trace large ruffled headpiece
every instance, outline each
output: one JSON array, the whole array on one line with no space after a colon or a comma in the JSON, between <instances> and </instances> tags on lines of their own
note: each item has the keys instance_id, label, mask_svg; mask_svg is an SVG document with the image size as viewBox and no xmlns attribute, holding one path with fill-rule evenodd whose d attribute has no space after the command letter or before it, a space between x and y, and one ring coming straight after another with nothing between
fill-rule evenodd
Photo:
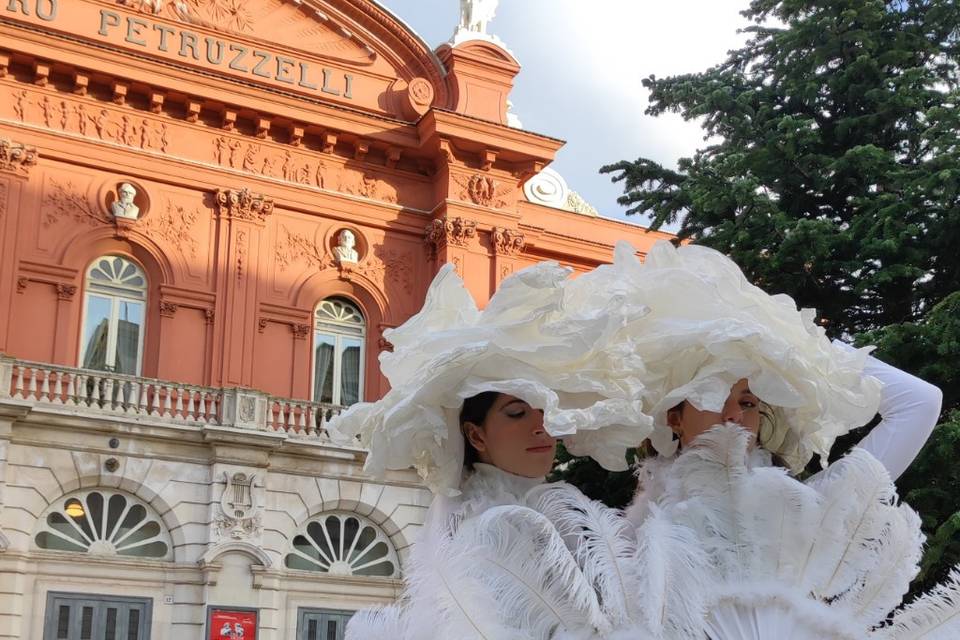
<instances>
[{"instance_id":1,"label":"large ruffled headpiece","mask_svg":"<svg viewBox=\"0 0 960 640\"><path fill-rule=\"evenodd\" d=\"M717 251L697 245L675 247L666 241L653 246L642 265L636 258L634 249L626 243L618 244L613 265L603 265L577 282L579 304L592 307L612 290L651 309L621 337L643 363L642 381L646 409L656 420L652 442L660 453L671 456L677 447L666 421L667 412L685 399L701 410L720 411L732 387L739 379L747 378L751 391L773 408L774 415L761 434L765 448L780 456L793 470L801 470L815 452L825 458L836 437L870 421L877 412L881 385L876 379L862 375L868 349L846 349L832 344L816 323L813 309L800 309L789 295L771 295L751 284L733 261Z\"/></svg>"},{"instance_id":2,"label":"large ruffled headpiece","mask_svg":"<svg viewBox=\"0 0 960 640\"><path fill-rule=\"evenodd\" d=\"M384 333L395 349L380 355L381 369L392 388L379 402L355 404L331 422L330 431L352 442L356 437L369 451L364 469L377 476L386 470L415 467L431 491L451 495L457 493L462 473L464 442L458 418L463 400L485 391L496 391L518 397L544 412L544 424L549 434L562 439L573 455L589 455L610 470L626 470L625 450L650 435L653 420L643 412L639 364L617 336L647 313L640 301L622 295L602 300L589 307L566 304L569 270L552 263L541 263L506 278L484 310L479 309L450 264L442 268L431 285L422 310L399 327Z\"/></svg>"}]
</instances>

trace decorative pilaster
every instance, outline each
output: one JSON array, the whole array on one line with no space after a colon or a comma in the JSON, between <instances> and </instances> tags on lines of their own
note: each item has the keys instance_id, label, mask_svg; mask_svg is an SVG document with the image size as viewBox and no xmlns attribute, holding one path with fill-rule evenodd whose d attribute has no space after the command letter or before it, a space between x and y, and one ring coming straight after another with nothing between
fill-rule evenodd
<instances>
[{"instance_id":1,"label":"decorative pilaster","mask_svg":"<svg viewBox=\"0 0 960 640\"><path fill-rule=\"evenodd\" d=\"M248 355L253 353L256 328L243 319L256 317L256 284L258 280L263 232L267 221L274 211L274 201L268 197L245 188L239 189L220 188L214 194L215 212L219 220L218 243L223 249L219 267L223 276L218 283L218 299L223 301L223 330L214 351L222 354L222 360L215 356L215 362L221 362L222 372L219 377L225 385L238 385L249 386L253 384L253 360Z\"/></svg>"}]
</instances>

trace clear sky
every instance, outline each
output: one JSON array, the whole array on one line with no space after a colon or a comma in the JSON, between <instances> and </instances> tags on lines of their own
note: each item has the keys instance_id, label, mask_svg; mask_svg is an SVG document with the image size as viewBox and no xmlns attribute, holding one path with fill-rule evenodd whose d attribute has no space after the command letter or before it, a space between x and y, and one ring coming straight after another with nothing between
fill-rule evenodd
<instances>
[{"instance_id":1,"label":"clear sky","mask_svg":"<svg viewBox=\"0 0 960 640\"><path fill-rule=\"evenodd\" d=\"M625 216L625 209L615 202L622 189L597 171L603 164L645 156L671 166L702 144L703 132L699 125L672 114L655 118L644 115L648 95L640 81L652 73L660 77L702 70L725 59L725 53L744 41L736 31L749 23L738 13L749 4L746 0L500 0L496 16L488 29L508 46L522 65L511 99L525 129L567 140L552 166L568 183L605 216L644 224L645 219ZM379 0L435 48L450 38L459 19L459 0Z\"/></svg>"}]
</instances>

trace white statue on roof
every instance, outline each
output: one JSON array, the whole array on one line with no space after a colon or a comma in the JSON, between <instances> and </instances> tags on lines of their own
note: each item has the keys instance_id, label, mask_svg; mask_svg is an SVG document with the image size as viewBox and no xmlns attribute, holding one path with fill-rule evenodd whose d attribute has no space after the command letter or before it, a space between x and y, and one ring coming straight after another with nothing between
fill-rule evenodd
<instances>
[{"instance_id":1,"label":"white statue on roof","mask_svg":"<svg viewBox=\"0 0 960 640\"><path fill-rule=\"evenodd\" d=\"M458 29L482 34L486 34L487 25L494 17L499 0L460 0L460 23Z\"/></svg>"},{"instance_id":2,"label":"white statue on roof","mask_svg":"<svg viewBox=\"0 0 960 640\"><path fill-rule=\"evenodd\" d=\"M488 25L494 18L499 0L460 0L460 20L449 43L455 45L467 40L487 40L503 46L497 37L486 32Z\"/></svg>"}]
</instances>

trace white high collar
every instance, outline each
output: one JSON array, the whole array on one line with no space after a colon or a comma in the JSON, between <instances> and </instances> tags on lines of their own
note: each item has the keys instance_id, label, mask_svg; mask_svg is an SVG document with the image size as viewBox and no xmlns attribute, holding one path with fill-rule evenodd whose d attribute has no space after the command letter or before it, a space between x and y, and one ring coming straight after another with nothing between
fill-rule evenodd
<instances>
[{"instance_id":1,"label":"white high collar","mask_svg":"<svg viewBox=\"0 0 960 640\"><path fill-rule=\"evenodd\" d=\"M476 515L493 506L508 505L524 505L526 496L532 489L543 484L545 480L544 476L532 478L513 474L492 465L481 463L475 463L473 472L466 477L461 486L460 504L456 510L466 518Z\"/></svg>"}]
</instances>

